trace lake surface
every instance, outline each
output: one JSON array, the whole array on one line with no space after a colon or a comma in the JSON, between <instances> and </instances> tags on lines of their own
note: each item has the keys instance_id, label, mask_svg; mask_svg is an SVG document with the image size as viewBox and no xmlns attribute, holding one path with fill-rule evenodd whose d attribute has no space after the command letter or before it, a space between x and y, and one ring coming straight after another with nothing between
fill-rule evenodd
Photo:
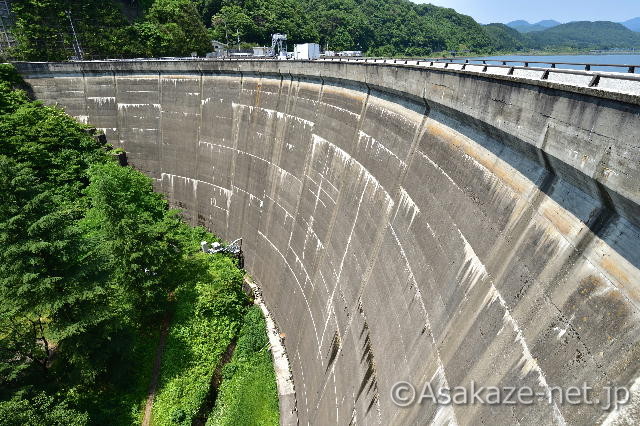
<instances>
[{"instance_id":1,"label":"lake surface","mask_svg":"<svg viewBox=\"0 0 640 426\"><path fill-rule=\"evenodd\" d=\"M640 74L640 54L613 54L597 55L572 55L528 56L515 56L511 55L503 56L491 56L468 59L483 59L501 61L501 60L518 61L523 61L516 63L509 63L509 65L520 66L524 66L524 61L530 61L529 66L536 67L548 67L551 65L530 63L532 61L555 62L600 64L631 65L636 66L635 74ZM628 67L591 66L591 71L597 71L628 72ZM565 65L556 65L557 68L572 69L579 69L583 70L585 66Z\"/></svg>"}]
</instances>

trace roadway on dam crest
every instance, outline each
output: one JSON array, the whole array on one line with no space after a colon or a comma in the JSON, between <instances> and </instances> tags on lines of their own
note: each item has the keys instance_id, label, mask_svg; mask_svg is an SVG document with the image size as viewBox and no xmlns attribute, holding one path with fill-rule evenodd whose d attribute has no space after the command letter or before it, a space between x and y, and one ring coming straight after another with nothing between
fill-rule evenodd
<instances>
[{"instance_id":1,"label":"roadway on dam crest","mask_svg":"<svg viewBox=\"0 0 640 426\"><path fill-rule=\"evenodd\" d=\"M283 410L296 405L297 417L282 417L301 424L508 424L572 424L602 422L621 425L640 415L640 100L637 95L513 75L489 76L471 71L388 64L250 60L244 61L161 61L16 64L37 97L104 131L110 143L127 150L130 164L154 178L157 186L193 225L203 225L227 240L243 237L247 269L262 287L264 299L285 338L295 389L295 403L280 404ZM546 394L555 386L592 386L597 397L610 385L628 386L634 393L630 404L608 413L588 404L539 403L531 405L437 405L428 401L403 408L393 404L389 392L397 381L408 381L419 387L428 382L437 387L469 386L526 386Z\"/></svg>"}]
</instances>

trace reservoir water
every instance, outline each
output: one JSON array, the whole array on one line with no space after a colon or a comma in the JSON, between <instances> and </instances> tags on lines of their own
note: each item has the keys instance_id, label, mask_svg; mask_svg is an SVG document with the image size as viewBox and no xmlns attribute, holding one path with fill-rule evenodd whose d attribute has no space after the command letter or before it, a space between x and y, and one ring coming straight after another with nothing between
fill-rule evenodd
<instances>
[{"instance_id":1,"label":"reservoir water","mask_svg":"<svg viewBox=\"0 0 640 426\"><path fill-rule=\"evenodd\" d=\"M475 60L480 59L485 59L498 62L501 61L523 61L516 63L509 63L509 65L519 66L523 66L525 61L530 61L529 66L536 67L549 67L549 65L531 63L531 61L575 63L604 64L604 66L592 66L591 71L627 72L629 67L613 67L605 65L619 65L636 66L635 73L640 75L640 54L615 54L593 55L584 54L586 55L560 55L538 56L519 56L515 55L493 56L470 58ZM557 64L556 68L573 69L584 69L584 66L574 65L563 65Z\"/></svg>"}]
</instances>

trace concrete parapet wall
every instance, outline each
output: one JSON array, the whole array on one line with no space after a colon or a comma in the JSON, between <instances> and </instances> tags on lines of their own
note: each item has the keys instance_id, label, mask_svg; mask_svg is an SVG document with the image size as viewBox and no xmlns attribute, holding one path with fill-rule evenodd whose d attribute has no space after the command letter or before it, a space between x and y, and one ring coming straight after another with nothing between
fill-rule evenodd
<instances>
[{"instance_id":1,"label":"concrete parapet wall","mask_svg":"<svg viewBox=\"0 0 640 426\"><path fill-rule=\"evenodd\" d=\"M610 384L640 388L640 269L640 99L636 96L548 81L532 82L521 76L486 76L475 72L365 63L248 61L17 64L38 98L104 130L110 142L126 149L131 164L156 179L157 185L193 224L203 225L228 240L243 236L247 270L260 282L266 302L283 333L294 379L299 421L304 424L488 423L560 424L626 420L638 412L640 394L626 407L609 414L595 406L562 404L437 406L427 402L407 408L396 407L388 396L392 385L401 380L437 386L530 386L543 393L555 386L592 385L597 396Z\"/></svg>"}]
</instances>

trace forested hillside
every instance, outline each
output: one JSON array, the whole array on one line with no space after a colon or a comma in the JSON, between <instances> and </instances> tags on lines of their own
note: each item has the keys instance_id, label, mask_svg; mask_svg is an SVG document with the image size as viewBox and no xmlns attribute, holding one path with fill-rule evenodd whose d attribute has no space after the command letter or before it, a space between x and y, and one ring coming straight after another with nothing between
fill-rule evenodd
<instances>
[{"instance_id":1,"label":"forested hillside","mask_svg":"<svg viewBox=\"0 0 640 426\"><path fill-rule=\"evenodd\" d=\"M623 49L640 48L640 34L632 31L620 24L605 21L599 22L575 22L559 25L540 31L521 32L512 27L501 24L490 24L483 27L492 40L492 44L498 51L513 52L530 50L554 52L562 52L609 49L619 48Z\"/></svg>"},{"instance_id":2,"label":"forested hillside","mask_svg":"<svg viewBox=\"0 0 640 426\"><path fill-rule=\"evenodd\" d=\"M15 32L20 44L12 56L26 60L63 60L75 55L74 42L71 27L73 23L84 57L132 57L189 55L193 50L201 55L210 50L209 40L214 39L235 44L238 38L244 43L259 45L269 44L272 32L288 33L290 43L317 42L331 50L358 49L373 55L424 55L451 50L469 50L481 53L488 53L495 49L490 39L481 26L470 17L458 14L453 10L402 0L137 0L24 0L11 3L16 19Z\"/></svg>"},{"instance_id":3,"label":"forested hillside","mask_svg":"<svg viewBox=\"0 0 640 426\"><path fill-rule=\"evenodd\" d=\"M19 44L11 56L23 60L64 60L76 55L72 26L75 30L84 58L125 57L143 57L185 55L195 51L202 55L210 50L209 36L194 3L189 0L121 0L25 0L11 3L16 22L14 32ZM136 19L138 12L145 16Z\"/></svg>"},{"instance_id":4,"label":"forested hillside","mask_svg":"<svg viewBox=\"0 0 640 426\"><path fill-rule=\"evenodd\" d=\"M504 24L498 23L494 23L484 26L484 29L491 39L493 44L498 51L521 51L527 49L529 44L529 39L524 35L515 29Z\"/></svg>"},{"instance_id":5,"label":"forested hillside","mask_svg":"<svg viewBox=\"0 0 640 426\"><path fill-rule=\"evenodd\" d=\"M556 21L542 21L536 24L516 20L507 26L500 24L480 25L471 18L453 10L404 0L23 0L11 2L16 20L14 31L19 43L10 55L10 59L31 60L65 60L79 55L79 49L85 59L99 58L183 56L196 52L201 56L212 50L210 41L216 39L236 48L239 40L241 47L270 44L271 34L279 32L288 34L290 45L303 42L317 42L327 50L361 50L370 56L419 56L447 54L451 51L482 54L529 50L561 50L623 48L640 47L640 36L621 25L608 22L577 22L555 26ZM78 44L73 37L72 25L77 34ZM522 34L511 26L527 32Z\"/></svg>"},{"instance_id":6,"label":"forested hillside","mask_svg":"<svg viewBox=\"0 0 640 426\"><path fill-rule=\"evenodd\" d=\"M640 47L640 34L632 31L620 24L606 21L599 21L597 22L573 22L561 25L538 32L533 32L526 34L530 38L529 47L536 49L599 49L622 48L636 48Z\"/></svg>"}]
</instances>

